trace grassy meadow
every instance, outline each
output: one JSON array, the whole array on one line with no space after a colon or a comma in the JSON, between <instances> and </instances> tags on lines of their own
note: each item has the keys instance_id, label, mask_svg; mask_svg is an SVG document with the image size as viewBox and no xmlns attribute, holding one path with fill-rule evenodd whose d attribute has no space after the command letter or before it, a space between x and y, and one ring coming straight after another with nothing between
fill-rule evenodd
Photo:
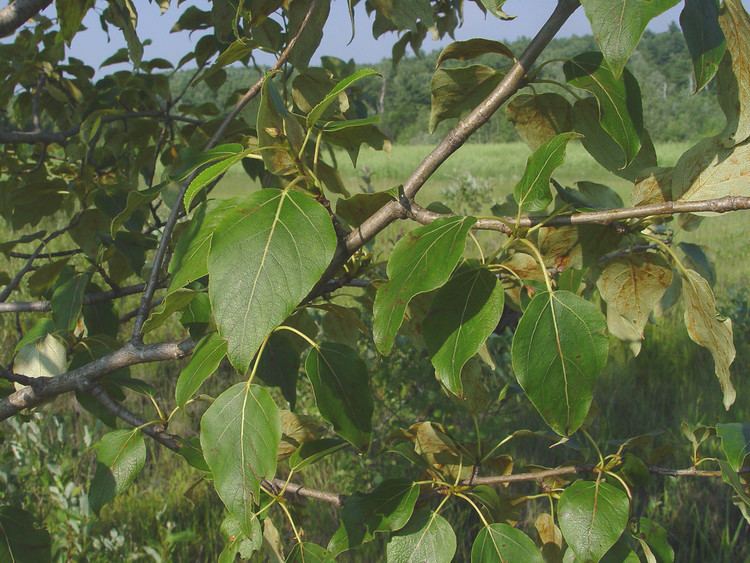
<instances>
[{"instance_id":1,"label":"grassy meadow","mask_svg":"<svg viewBox=\"0 0 750 563\"><path fill-rule=\"evenodd\" d=\"M224 543L219 530L223 508L209 485L174 454L149 444L150 461L136 483L96 518L89 511L85 491L95 468L90 447L107 428L73 405L72 398L60 398L58 402L70 401L68 414L49 416L50 411L7 423L0 436L0 502L19 501L44 519L56 540L58 560L119 561L215 561ZM690 446L680 426L750 420L750 388L746 379L750 362L750 270L742 258L748 218L736 214L704 221L697 231L679 234L679 240L706 243L717 268L717 298L721 311L734 319L737 358L732 371L739 398L730 412L724 412L710 354L690 342L677 309L649 324L642 353L635 359L623 345L613 341L610 362L598 384L591 435L611 453L621 439L645 434L659 446L662 464L680 468L690 465ZM634 498L634 514L652 518L664 526L680 563L730 563L750 561L750 532L725 487L714 481L654 478L646 487L650 494ZM423 353L404 346L388 358L379 358L363 337L359 345L373 373L376 435L383 436L420 420L438 420L470 440L474 432L471 420L444 398ZM529 150L522 144L466 145L446 162L418 196L423 205L438 199L468 172L491 191L493 201L502 201L522 175ZM404 476L404 464L387 455L361 456L345 451L311 467L299 478L309 486L349 492L368 488L383 478ZM402 183L431 148L426 146L396 146L389 154L363 149L355 170L345 154L337 154L346 185L353 194L361 188L363 174L370 175L373 188L386 189ZM544 423L522 396L513 393L504 402L491 405L480 419L484 439L501 437L518 428L544 430ZM584 179L612 186L629 204L628 184L599 167L578 144L570 145L566 162L555 177L567 186ZM337 526L335 511L326 505L308 502L289 504L307 539L325 545ZM560 453L533 439L522 439L507 446L519 466L536 461L561 462L570 451ZM176 366L140 366L131 371L154 385L162 403L170 405ZM491 341L499 371L489 390L497 394L511 380L508 333ZM215 193L220 197L236 196L258 187L237 167L221 181ZM456 526L459 538L474 537L479 523L465 511L450 510L445 514ZM365 549L342 557L343 561L379 561L384 545L381 538ZM171 429L179 434L195 432L199 408L177 416ZM668 144L657 147L661 165L673 165L688 145ZM207 383L206 393L214 395L238 378L225 368ZM527 515L546 509L546 502L536 501L519 517L525 530L534 536L533 520ZM287 546L291 545L293 534L276 508L271 514ZM300 378L302 411L310 404L308 384ZM456 561L468 560L469 539L460 544ZM133 410L148 412L147 400L132 403ZM480 213L489 213L489 200ZM13 330L7 322L0 328Z\"/></svg>"}]
</instances>

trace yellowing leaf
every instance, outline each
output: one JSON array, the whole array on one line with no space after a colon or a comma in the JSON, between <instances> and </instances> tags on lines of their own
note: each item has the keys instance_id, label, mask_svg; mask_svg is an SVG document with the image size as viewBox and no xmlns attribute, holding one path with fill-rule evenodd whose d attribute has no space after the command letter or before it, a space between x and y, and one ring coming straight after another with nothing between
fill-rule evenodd
<instances>
[{"instance_id":1,"label":"yellowing leaf","mask_svg":"<svg viewBox=\"0 0 750 563\"><path fill-rule=\"evenodd\" d=\"M750 34L750 18L740 0L725 0L724 5L719 17L719 23L726 38L727 52L719 69L718 80L719 101L727 118L727 127L721 136L728 147L741 143L750 137L750 44L747 39Z\"/></svg>"},{"instance_id":2,"label":"yellowing leaf","mask_svg":"<svg viewBox=\"0 0 750 563\"><path fill-rule=\"evenodd\" d=\"M716 309L715 297L708 282L693 270L686 270L682 286L685 305L684 320L690 337L693 341L709 350L714 358L716 375L719 381L724 397L723 402L727 411L734 402L736 397L736 392L730 379L730 367L736 356L731 319L721 319Z\"/></svg>"},{"instance_id":3,"label":"yellowing leaf","mask_svg":"<svg viewBox=\"0 0 750 563\"><path fill-rule=\"evenodd\" d=\"M13 363L13 372L22 375L33 378L57 376L65 372L67 364L66 351L64 344L50 334L22 347L18 352ZM21 384L15 383L16 389L23 388Z\"/></svg>"},{"instance_id":4,"label":"yellowing leaf","mask_svg":"<svg viewBox=\"0 0 750 563\"><path fill-rule=\"evenodd\" d=\"M614 261L607 265L596 283L602 296L607 303L607 321L610 334L622 340L639 343L643 338L643 331L651 312L661 299L672 281L672 270L665 262L655 255L646 254L639 256L629 256Z\"/></svg>"},{"instance_id":5,"label":"yellowing leaf","mask_svg":"<svg viewBox=\"0 0 750 563\"><path fill-rule=\"evenodd\" d=\"M683 155L675 166L672 189L673 198L683 201L697 201L732 196L750 196L750 144L739 145L731 149L724 148L719 137L702 140Z\"/></svg>"},{"instance_id":6,"label":"yellowing leaf","mask_svg":"<svg viewBox=\"0 0 750 563\"><path fill-rule=\"evenodd\" d=\"M508 104L506 112L508 117L520 136L534 151L558 134L572 130L572 106L563 96L553 93L545 93L538 95L518 95Z\"/></svg>"}]
</instances>

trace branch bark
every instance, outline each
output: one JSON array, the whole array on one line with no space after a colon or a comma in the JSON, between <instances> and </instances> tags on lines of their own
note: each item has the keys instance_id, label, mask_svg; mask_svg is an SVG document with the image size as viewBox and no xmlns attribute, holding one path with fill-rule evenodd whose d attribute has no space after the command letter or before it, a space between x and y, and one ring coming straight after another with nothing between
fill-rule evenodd
<instances>
[{"instance_id":1,"label":"branch bark","mask_svg":"<svg viewBox=\"0 0 750 563\"><path fill-rule=\"evenodd\" d=\"M52 0L15 0L4 8L0 10L0 37L6 37L14 33L20 27L52 3Z\"/></svg>"},{"instance_id":2,"label":"branch bark","mask_svg":"<svg viewBox=\"0 0 750 563\"><path fill-rule=\"evenodd\" d=\"M116 290L86 294L83 300L83 305L89 305L108 301L123 297L140 293L145 289L145 284L138 284L136 285L123 287ZM0 314L5 313L38 312L47 312L51 310L51 302L47 301L31 301L27 302L20 302L0 303Z\"/></svg>"},{"instance_id":3,"label":"branch bark","mask_svg":"<svg viewBox=\"0 0 750 563\"><path fill-rule=\"evenodd\" d=\"M137 364L180 359L191 354L195 344L189 340L181 342L172 342L143 346L134 346L131 342L118 350L81 367L51 378L46 378L34 388L25 387L0 400L0 422L25 409L37 406L49 399L64 393L80 390L86 391L100 378L119 369Z\"/></svg>"},{"instance_id":4,"label":"branch bark","mask_svg":"<svg viewBox=\"0 0 750 563\"><path fill-rule=\"evenodd\" d=\"M620 208L553 216L536 216L522 217L519 226L523 228L529 228L537 225L554 226L565 226L587 224L601 224L605 225L624 220L669 215L710 212L719 214L742 210L750 210L750 197L734 196L727 196L720 198L697 201L674 201L627 208ZM512 217L480 218L475 225L475 230L491 230L511 234L517 218ZM450 215L433 212L411 202L407 212L408 217L422 224L426 224Z\"/></svg>"}]
</instances>

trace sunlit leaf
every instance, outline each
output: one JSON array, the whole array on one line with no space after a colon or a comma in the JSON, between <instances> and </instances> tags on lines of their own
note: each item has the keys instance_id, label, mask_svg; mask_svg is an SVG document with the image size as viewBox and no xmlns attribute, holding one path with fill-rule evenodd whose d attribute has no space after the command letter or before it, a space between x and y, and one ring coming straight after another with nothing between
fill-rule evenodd
<instances>
[{"instance_id":1,"label":"sunlit leaf","mask_svg":"<svg viewBox=\"0 0 750 563\"><path fill-rule=\"evenodd\" d=\"M93 511L98 513L104 505L110 502L129 487L145 465L146 457L146 448L142 432L138 429L131 430L115 430L104 435L96 446L97 456L97 465L95 474L90 486L89 495L89 502Z\"/></svg>"},{"instance_id":2,"label":"sunlit leaf","mask_svg":"<svg viewBox=\"0 0 750 563\"><path fill-rule=\"evenodd\" d=\"M442 563L450 563L453 559L456 549L456 538L454 530L445 518L436 513L429 510L420 510L414 514L406 527L392 535L387 547L387 563L410 563L419 562Z\"/></svg>"},{"instance_id":3,"label":"sunlit leaf","mask_svg":"<svg viewBox=\"0 0 750 563\"><path fill-rule=\"evenodd\" d=\"M476 535L471 552L471 563L504 563L514 561L533 563L543 563L542 555L532 540L521 531L506 524L496 523L484 528Z\"/></svg>"},{"instance_id":4,"label":"sunlit leaf","mask_svg":"<svg viewBox=\"0 0 750 563\"><path fill-rule=\"evenodd\" d=\"M216 371L221 361L226 355L226 342L216 333L211 333L199 342L194 350L189 363L180 373L175 388L175 399L178 406L183 407L199 389L205 380Z\"/></svg>"}]
</instances>

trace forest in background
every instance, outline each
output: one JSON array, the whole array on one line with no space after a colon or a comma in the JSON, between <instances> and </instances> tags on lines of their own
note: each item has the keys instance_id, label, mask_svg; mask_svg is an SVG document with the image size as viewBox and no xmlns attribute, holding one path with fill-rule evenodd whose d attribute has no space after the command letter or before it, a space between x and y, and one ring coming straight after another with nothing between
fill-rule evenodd
<instances>
[{"instance_id":1,"label":"forest in background","mask_svg":"<svg viewBox=\"0 0 750 563\"><path fill-rule=\"evenodd\" d=\"M643 97L650 102L644 106L644 121L655 142L671 142L690 141L717 133L722 127L723 117L717 102L714 83L695 95L691 60L680 28L674 22L667 31L658 33L647 31L628 65L639 82ZM395 66L390 58L373 65L358 65L352 60L346 62L330 57L323 57L323 64L331 67L343 65L351 72L360 67L376 68L383 78L375 77L362 81L363 99L373 110L381 115L380 127L395 142L401 144L433 144L445 135L455 120L444 121L433 133L429 133L431 98L430 84L440 50L405 57ZM199 111L213 111L209 108L218 100L227 100L236 92L244 89L249 80L258 75L257 70L243 67L227 67L225 81L215 80L205 81L190 91L184 102ZM582 52L597 49L593 37L589 35L554 39L544 54L542 63L550 61L542 71L545 79L565 83L561 64L553 64L554 60L563 60ZM478 143L516 142L520 140L504 111L500 111L469 142ZM486 55L468 63L450 62L443 66L463 66L467 64L482 64L498 69L508 68L510 61L500 56ZM172 91L179 92L193 75L193 71L185 70L173 74ZM520 38L507 44L514 53L521 53L529 38ZM214 91L209 83L217 84Z\"/></svg>"}]
</instances>

